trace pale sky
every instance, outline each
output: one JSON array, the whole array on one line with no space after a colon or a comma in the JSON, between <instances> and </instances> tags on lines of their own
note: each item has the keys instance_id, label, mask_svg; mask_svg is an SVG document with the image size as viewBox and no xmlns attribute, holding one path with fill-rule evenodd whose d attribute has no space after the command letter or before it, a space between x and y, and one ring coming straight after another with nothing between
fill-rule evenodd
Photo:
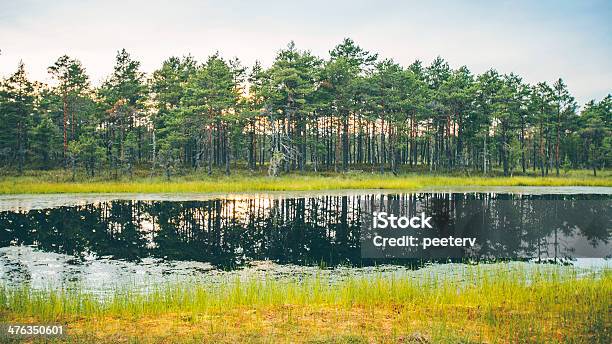
<instances>
[{"instance_id":1,"label":"pale sky","mask_svg":"<svg viewBox=\"0 0 612 344\"><path fill-rule=\"evenodd\" d=\"M266 66L270 65L276 53L293 39L299 49L307 49L322 57L345 37L350 37L365 49L393 59L406 66L418 58L428 65L439 54L454 67L467 65L473 73L481 73L492 67L503 73L516 72L528 82L553 81L562 76L580 105L593 98L600 99L612 90L612 1L393 1L379 0L239 1L230 0L218 1L129 1L46 0L36 1L0 0L0 76L5 77L14 71L20 58L25 62L30 78L50 83L46 68L63 54L80 59L96 86L111 73L116 51L124 47L142 63L142 70L148 73L159 67L164 59L174 55L181 56L189 53L201 61L218 50L226 59L237 56L249 67L257 58Z\"/></svg>"}]
</instances>

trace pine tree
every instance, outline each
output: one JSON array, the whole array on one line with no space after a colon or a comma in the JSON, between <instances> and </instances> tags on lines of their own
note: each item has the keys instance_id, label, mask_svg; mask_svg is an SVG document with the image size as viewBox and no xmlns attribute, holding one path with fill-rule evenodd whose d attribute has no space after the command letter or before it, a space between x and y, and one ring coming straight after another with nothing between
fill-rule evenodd
<instances>
[{"instance_id":1,"label":"pine tree","mask_svg":"<svg viewBox=\"0 0 612 344\"><path fill-rule=\"evenodd\" d=\"M10 165L17 164L19 174L22 173L25 165L29 141L29 131L32 124L32 118L35 106L35 102L34 85L28 80L23 62L20 61L16 72L3 82L0 88L0 155L5 164Z\"/></svg>"}]
</instances>

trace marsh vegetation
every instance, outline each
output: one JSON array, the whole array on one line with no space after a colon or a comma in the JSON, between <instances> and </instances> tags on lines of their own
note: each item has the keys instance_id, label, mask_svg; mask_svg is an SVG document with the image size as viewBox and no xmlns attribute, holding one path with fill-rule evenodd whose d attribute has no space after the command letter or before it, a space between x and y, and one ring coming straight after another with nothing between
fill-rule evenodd
<instances>
[{"instance_id":1,"label":"marsh vegetation","mask_svg":"<svg viewBox=\"0 0 612 344\"><path fill-rule=\"evenodd\" d=\"M1 241L0 260L3 282L0 288L0 319L4 322L47 322L67 324L69 336L61 342L278 342L338 342L491 343L542 342L609 343L611 322L609 310L612 293L612 275L607 259L582 260L585 244L605 256L610 253L610 231L595 224L609 220L604 210L607 193L591 194L416 193L392 194L362 192L354 195L268 196L239 195L196 201L102 200L36 207L27 210L20 207L0 212ZM457 259L415 260L363 259L360 250L360 219L370 204L378 204L383 197L414 211L427 211L436 219L456 217L468 202L478 201L487 206L479 217L486 223L499 223L489 230L472 230L471 236L490 244ZM566 223L585 210L576 206L604 200L594 208L599 220L577 228ZM542 200L567 200L546 213ZM501 260L481 259L494 256L514 257ZM548 226L538 226L547 216Z\"/></svg>"},{"instance_id":2,"label":"marsh vegetation","mask_svg":"<svg viewBox=\"0 0 612 344\"><path fill-rule=\"evenodd\" d=\"M336 281L313 275L298 279L262 277L220 279L213 283L184 282L153 286L146 293L136 292L128 287L115 289L104 298L78 289L0 289L0 303L3 321L48 321L68 324L69 333L68 342L90 341L105 342L128 341L155 342L197 342L202 341L229 342L241 341L256 342L284 341L297 342L375 342L454 343L458 342L487 343L545 342L550 343L609 343L611 320L609 310L612 291L612 274L608 268L594 272L584 272L570 267L550 266L529 266L502 264L456 267L463 271L461 275L440 273L433 270L416 278L408 274L353 274Z\"/></svg>"}]
</instances>

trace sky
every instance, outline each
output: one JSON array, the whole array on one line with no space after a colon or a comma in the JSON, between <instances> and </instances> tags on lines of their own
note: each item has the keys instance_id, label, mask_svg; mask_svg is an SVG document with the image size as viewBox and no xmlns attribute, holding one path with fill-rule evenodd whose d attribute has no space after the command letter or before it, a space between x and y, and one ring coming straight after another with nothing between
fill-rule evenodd
<instances>
[{"instance_id":1,"label":"sky","mask_svg":"<svg viewBox=\"0 0 612 344\"><path fill-rule=\"evenodd\" d=\"M493 67L501 73L514 72L530 83L545 81L552 83L561 76L580 105L591 99L600 99L612 91L612 1L548 1L402 1L374 0L244 1L226 0L222 1L152 0L147 1L29 0L0 0L0 76L7 77L15 70L20 59L24 61L31 79L52 83L46 68L64 53L82 61L94 85L98 85L111 73L117 49L125 48L142 63L142 70L149 73L161 66L162 61L169 57L190 54L200 61L217 51L225 58L239 57L247 67L259 59L266 67L271 64L277 52L293 40L299 49L309 50L326 59L329 51L345 37L350 37L363 48L407 66L417 59L429 64L435 57L442 56L454 68L465 65L474 73L481 73Z\"/></svg>"}]
</instances>

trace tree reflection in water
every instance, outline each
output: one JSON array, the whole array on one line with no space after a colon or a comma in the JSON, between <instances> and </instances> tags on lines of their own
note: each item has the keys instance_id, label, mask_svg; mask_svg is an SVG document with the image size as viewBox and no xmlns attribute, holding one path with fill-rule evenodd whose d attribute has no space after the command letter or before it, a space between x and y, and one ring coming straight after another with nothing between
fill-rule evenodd
<instances>
[{"instance_id":1,"label":"tree reflection in water","mask_svg":"<svg viewBox=\"0 0 612 344\"><path fill-rule=\"evenodd\" d=\"M323 196L299 198L284 198L262 197L200 201L113 201L22 212L0 211L0 246L33 245L41 250L83 257L91 254L132 261L147 257L208 262L220 268L237 267L254 260L271 260L281 264L316 265L336 266L340 264L361 265L379 264L383 262L361 258L360 235L363 216L369 215L372 209L391 202L403 212L413 214L422 211L433 217L439 236L447 235L448 226L458 219L468 221L461 235L475 237L480 244L477 250L458 254L479 257L512 257L544 259L576 256L576 242L586 242L590 246L610 253L611 225L609 195L551 195L413 193L384 195ZM478 205L478 216L474 216L474 204ZM404 265L407 260L397 261Z\"/></svg>"}]
</instances>

